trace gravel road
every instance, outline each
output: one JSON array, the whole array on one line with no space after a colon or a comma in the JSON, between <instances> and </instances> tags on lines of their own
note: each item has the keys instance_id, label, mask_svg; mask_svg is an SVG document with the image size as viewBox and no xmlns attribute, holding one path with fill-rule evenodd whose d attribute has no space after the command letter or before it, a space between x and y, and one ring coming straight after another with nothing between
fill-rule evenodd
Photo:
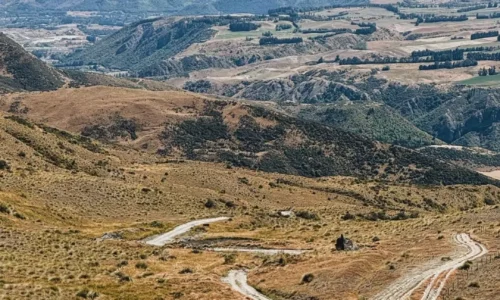
<instances>
[{"instance_id":1,"label":"gravel road","mask_svg":"<svg viewBox=\"0 0 500 300\"><path fill-rule=\"evenodd\" d=\"M229 284L234 290L247 297L253 300L271 300L258 292L252 287L247 283L247 272L243 270L231 270L226 277L222 279L225 283Z\"/></svg>"},{"instance_id":2,"label":"gravel road","mask_svg":"<svg viewBox=\"0 0 500 300\"><path fill-rule=\"evenodd\" d=\"M214 218L198 220L190 222L180 225L176 227L172 230L166 233L157 236L152 238L145 241L146 244L157 246L163 246L166 244L174 242L175 238L187 232L193 228L201 225L224 221L230 219L227 217L217 217L219 218Z\"/></svg>"}]
</instances>

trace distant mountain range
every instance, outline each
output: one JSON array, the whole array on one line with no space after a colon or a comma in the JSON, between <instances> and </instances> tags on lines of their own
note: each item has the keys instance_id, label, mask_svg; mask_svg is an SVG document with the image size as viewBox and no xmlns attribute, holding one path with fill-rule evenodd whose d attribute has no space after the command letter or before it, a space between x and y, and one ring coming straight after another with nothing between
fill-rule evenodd
<instances>
[{"instance_id":1,"label":"distant mountain range","mask_svg":"<svg viewBox=\"0 0 500 300\"><path fill-rule=\"evenodd\" d=\"M292 99L298 104L313 104L309 110L299 112L297 116L343 128L379 141L415 148L427 145L445 143L471 147L481 147L500 152L500 91L494 88L474 88L455 86L441 88L426 84L410 86L372 77L360 81L348 79L342 72L328 72L316 70L283 78L226 84L211 83L209 89L201 82L193 82L188 86L191 91L245 99L276 102L281 104ZM110 69L123 70L140 77L158 76L181 77L193 71L212 68L217 69L232 68L273 58L314 53L336 49L351 48L360 41L360 37L349 33L330 37L323 42L307 40L297 45L281 45L261 47L251 44L238 46L238 51L217 55L207 52L194 52L182 55L190 47L212 39L216 33L212 27L226 21L223 17L191 18L180 19L168 17L140 21L125 27L119 31L101 40L94 45L72 54L62 62L68 66L100 65ZM341 105L344 100L356 105Z\"/></svg>"},{"instance_id":2,"label":"distant mountain range","mask_svg":"<svg viewBox=\"0 0 500 300\"><path fill-rule=\"evenodd\" d=\"M71 87L90 86L99 85L140 89L161 90L173 90L171 86L158 81L142 80L131 80L102 75L95 73L87 73L69 70L65 71L54 68L41 61L27 51L21 46L5 35L0 32L0 95L13 92L34 91L54 91L64 86Z\"/></svg>"},{"instance_id":3,"label":"distant mountain range","mask_svg":"<svg viewBox=\"0 0 500 300\"><path fill-rule=\"evenodd\" d=\"M72 10L81 11L114 11L137 12L158 12L187 15L192 14L242 13L253 13L258 14L265 13L270 9L287 6L307 7L333 5L346 5L368 3L368 1L362 0L349 0L345 1L335 0L314 0L310 1L302 0L198 0L123 0L119 1L115 0L14 0L8 0L0 2L0 8L11 10L25 11L40 10L49 10L68 11Z\"/></svg>"},{"instance_id":4,"label":"distant mountain range","mask_svg":"<svg viewBox=\"0 0 500 300\"><path fill-rule=\"evenodd\" d=\"M324 40L306 40L302 43L291 45L269 45L265 47L260 47L254 43L237 44L228 46L221 43L215 52L205 51L184 54L184 51L197 44L202 44L209 40L213 41L217 31L212 28L216 26L226 26L236 18L232 16L212 16L200 18L186 17L182 19L170 17L147 19L128 25L111 35L104 38L93 45L75 52L62 60L61 66L66 66L78 67L92 65L98 65L110 69L127 71L131 74L140 77L180 77L193 71L214 68L232 68L244 65L281 57L324 52L336 49L347 49L352 48L361 41L362 37L351 33L334 36Z\"/></svg>"}]
</instances>

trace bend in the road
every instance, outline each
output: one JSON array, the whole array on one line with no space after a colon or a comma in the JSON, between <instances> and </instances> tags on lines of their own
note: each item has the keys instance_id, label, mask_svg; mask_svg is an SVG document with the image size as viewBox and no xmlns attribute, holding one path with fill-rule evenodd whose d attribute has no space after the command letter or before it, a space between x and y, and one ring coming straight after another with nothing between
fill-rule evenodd
<instances>
[{"instance_id":1,"label":"bend in the road","mask_svg":"<svg viewBox=\"0 0 500 300\"><path fill-rule=\"evenodd\" d=\"M252 287L247 283L247 272L243 270L231 270L226 277L222 279L225 283L229 284L233 289L246 297L255 300L271 300L260 293Z\"/></svg>"},{"instance_id":2,"label":"bend in the road","mask_svg":"<svg viewBox=\"0 0 500 300\"><path fill-rule=\"evenodd\" d=\"M214 218L198 220L190 222L180 225L176 227L172 230L168 232L147 240L145 242L146 244L156 246L163 246L174 241L176 237L177 237L187 232L193 228L202 225L223 221L230 219L227 217L217 217L219 218Z\"/></svg>"}]
</instances>

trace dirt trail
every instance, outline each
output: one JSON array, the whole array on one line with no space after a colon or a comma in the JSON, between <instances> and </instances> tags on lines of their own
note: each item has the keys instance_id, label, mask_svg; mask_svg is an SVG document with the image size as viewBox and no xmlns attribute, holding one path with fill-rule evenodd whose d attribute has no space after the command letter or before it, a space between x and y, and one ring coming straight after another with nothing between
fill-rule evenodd
<instances>
[{"instance_id":1,"label":"dirt trail","mask_svg":"<svg viewBox=\"0 0 500 300\"><path fill-rule=\"evenodd\" d=\"M176 227L172 230L168 232L144 241L147 244L157 246L163 246L174 241L176 237L185 233L197 226L228 220L228 217L217 217L219 218L214 218L198 220L183 224Z\"/></svg>"},{"instance_id":2,"label":"dirt trail","mask_svg":"<svg viewBox=\"0 0 500 300\"><path fill-rule=\"evenodd\" d=\"M248 248L211 248L207 250L209 250L217 252L239 252L254 253L258 254L275 255L284 254L295 255L299 255L311 251L309 250L287 249L270 249Z\"/></svg>"},{"instance_id":3,"label":"dirt trail","mask_svg":"<svg viewBox=\"0 0 500 300\"><path fill-rule=\"evenodd\" d=\"M435 260L424 266L414 269L405 276L395 282L382 292L373 298L373 300L392 300L409 299L415 290L427 282L427 285L421 300L437 300L447 280L455 270L462 266L465 261L475 259L484 255L488 252L484 246L472 240L469 235L462 233L454 236L454 240L461 248L449 261Z\"/></svg>"},{"instance_id":4,"label":"dirt trail","mask_svg":"<svg viewBox=\"0 0 500 300\"><path fill-rule=\"evenodd\" d=\"M247 283L247 272L243 270L231 270L226 277L223 278L222 281L228 284L236 291L249 298L253 300L272 300L261 294Z\"/></svg>"}]
</instances>

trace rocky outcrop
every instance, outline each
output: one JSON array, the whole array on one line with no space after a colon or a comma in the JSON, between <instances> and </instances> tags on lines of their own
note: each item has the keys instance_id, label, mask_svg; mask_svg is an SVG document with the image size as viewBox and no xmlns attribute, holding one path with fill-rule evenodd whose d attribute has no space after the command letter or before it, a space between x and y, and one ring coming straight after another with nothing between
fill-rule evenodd
<instances>
[{"instance_id":1,"label":"rocky outcrop","mask_svg":"<svg viewBox=\"0 0 500 300\"><path fill-rule=\"evenodd\" d=\"M337 251L352 251L357 250L359 249L357 245L351 240L344 237L343 234L336 240L336 242L335 246Z\"/></svg>"}]
</instances>

